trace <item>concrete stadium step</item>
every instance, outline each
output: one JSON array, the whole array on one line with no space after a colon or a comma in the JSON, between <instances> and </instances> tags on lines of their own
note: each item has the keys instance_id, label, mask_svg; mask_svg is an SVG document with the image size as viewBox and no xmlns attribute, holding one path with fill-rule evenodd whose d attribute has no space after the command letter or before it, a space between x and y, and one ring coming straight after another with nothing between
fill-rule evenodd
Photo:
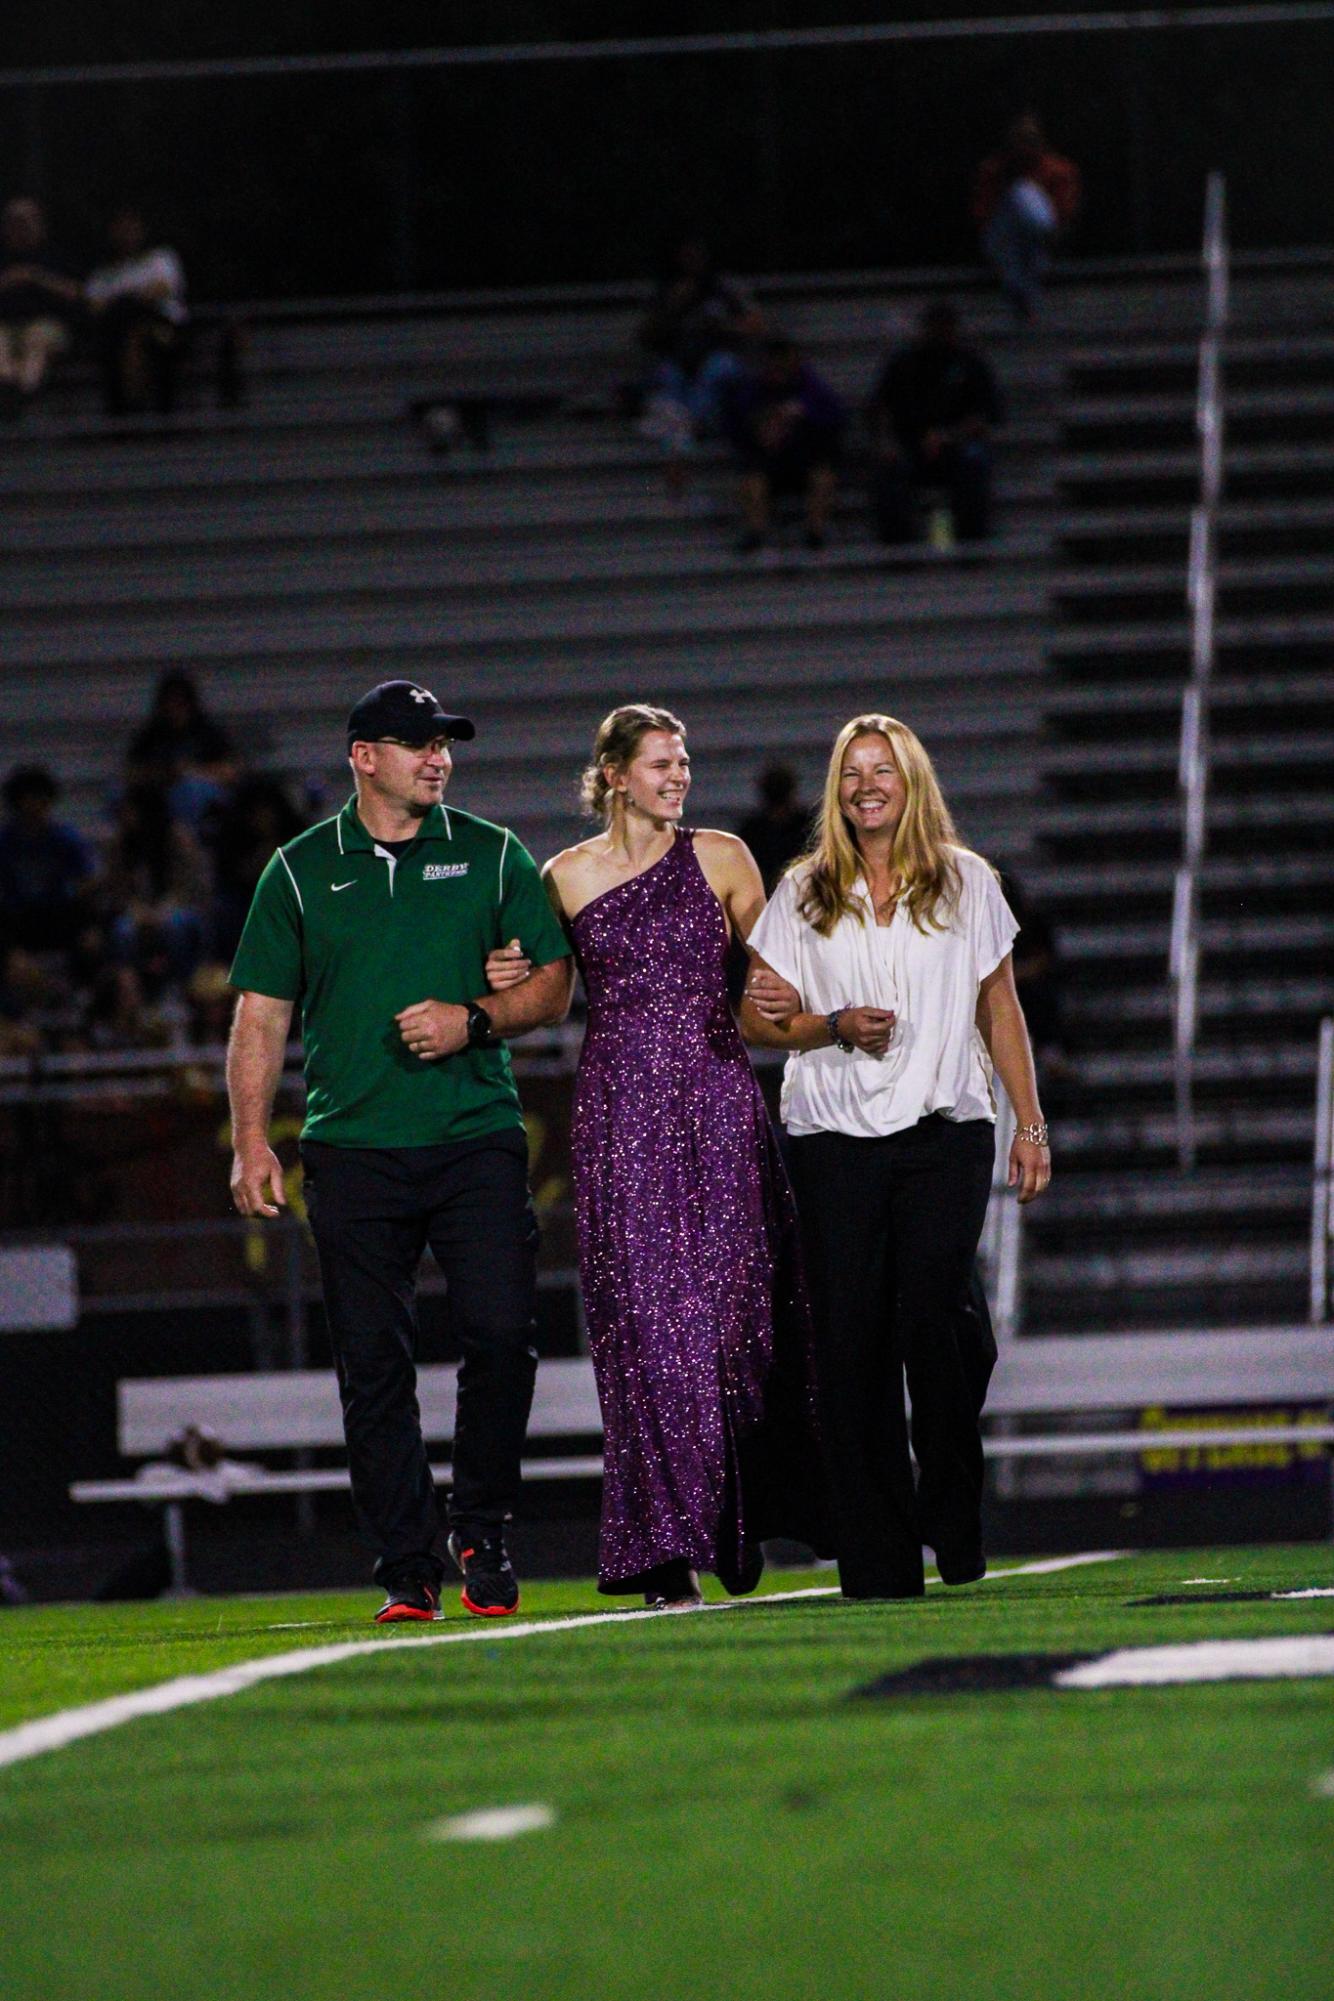
<instances>
[{"instance_id":1,"label":"concrete stadium step","mask_svg":"<svg viewBox=\"0 0 1334 2001\"><path fill-rule=\"evenodd\" d=\"M1243 1026L1257 1031L1266 1022L1281 1034L1305 1033L1315 1016L1334 1007L1334 975L1264 977L1249 973L1220 979L1206 966L1200 988L1200 1016L1210 1033ZM1069 982L1064 1002L1072 1024L1089 1034L1104 1035L1134 1028L1164 1031L1173 1017L1171 996L1165 976L1150 983L1104 986L1095 983Z\"/></svg>"},{"instance_id":2,"label":"concrete stadium step","mask_svg":"<svg viewBox=\"0 0 1334 2001\"><path fill-rule=\"evenodd\" d=\"M1084 563L1112 564L1178 560L1188 551L1192 504L1184 500L1173 506L1148 505L1136 508L1089 510L1062 515L1055 531L1057 548ZM1264 555L1327 547L1334 524L1334 500L1317 498L1308 500L1226 500L1218 510L1218 531L1222 556L1241 558L1262 544Z\"/></svg>"},{"instance_id":3,"label":"concrete stadium step","mask_svg":"<svg viewBox=\"0 0 1334 2001\"><path fill-rule=\"evenodd\" d=\"M1045 901L1052 896L1105 896L1113 900L1127 895L1138 888L1170 895L1176 864L1138 861L1043 864L1024 886ZM1329 863L1325 857L1285 853L1275 856L1252 855L1235 858L1206 857L1203 875L1204 887L1222 893L1275 891L1289 888L1302 890L1329 885Z\"/></svg>"},{"instance_id":4,"label":"concrete stadium step","mask_svg":"<svg viewBox=\"0 0 1334 2001\"><path fill-rule=\"evenodd\" d=\"M597 436L582 428L533 427L531 434L500 438L489 451L431 454L414 428L386 423L361 436L335 433L314 440L299 432L287 441L257 442L240 434L215 441L207 448L190 440L145 440L137 449L82 447L0 465L0 511L25 510L34 502L62 497L69 505L85 494L101 509L117 496L152 497L164 504L220 488L267 494L317 486L331 480L488 484L539 475L579 482L588 474L660 468L662 456L625 430ZM1054 441L1049 424L1011 425L996 438L996 457L1002 465L1050 450ZM720 451L712 462L727 463Z\"/></svg>"},{"instance_id":5,"label":"concrete stadium step","mask_svg":"<svg viewBox=\"0 0 1334 2001\"><path fill-rule=\"evenodd\" d=\"M1235 1161L1244 1160L1250 1147L1268 1159L1285 1159L1294 1166L1309 1159L1313 1135L1312 1109L1306 1108L1206 1108L1196 1112L1197 1140L1201 1158L1207 1163L1229 1157ZM1102 1159L1120 1158L1123 1166L1137 1160L1147 1167L1176 1157L1177 1127L1173 1110L1167 1105L1141 1112L1101 1117L1066 1116L1059 1123L1061 1154L1075 1166L1095 1155Z\"/></svg>"},{"instance_id":6,"label":"concrete stadium step","mask_svg":"<svg viewBox=\"0 0 1334 2001\"><path fill-rule=\"evenodd\" d=\"M1181 835L1181 808L1177 801L1176 800L1099 801L1065 805L1043 804L1040 833L1047 839L1094 839L1105 841L1118 835ZM1302 829L1308 835L1334 827L1334 797L1327 790L1274 797L1213 798L1209 804L1210 835L1285 833Z\"/></svg>"},{"instance_id":7,"label":"concrete stadium step","mask_svg":"<svg viewBox=\"0 0 1334 2001\"><path fill-rule=\"evenodd\" d=\"M1192 1073L1197 1086L1304 1086L1309 1094L1316 1075L1317 1050L1314 1036L1278 1044L1221 1048L1205 1044L1196 1050ZM1170 1093L1174 1074L1172 1053L1166 1050L1142 1050L1092 1051L1081 1054L1078 1069L1081 1086L1112 1091L1139 1091L1151 1087Z\"/></svg>"},{"instance_id":8,"label":"concrete stadium step","mask_svg":"<svg viewBox=\"0 0 1334 2001\"><path fill-rule=\"evenodd\" d=\"M1169 661L1187 662L1191 632L1187 618L1155 621L1139 624L1087 629L1062 626L1053 631L1049 647L1049 658L1064 672L1082 670L1106 673L1109 663L1132 673L1142 661L1145 672L1163 672ZM1216 627L1216 645L1222 670L1233 671L1235 661L1249 662L1261 653L1279 655L1272 665L1289 664L1298 653L1321 669L1328 667L1328 648L1334 639L1334 618L1307 611L1286 616L1221 616Z\"/></svg>"},{"instance_id":9,"label":"concrete stadium step","mask_svg":"<svg viewBox=\"0 0 1334 2001\"><path fill-rule=\"evenodd\" d=\"M1202 945L1206 956L1274 954L1292 960L1299 955L1330 953L1330 966L1334 969L1334 916L1305 916L1269 912L1261 916L1234 916L1209 918L1202 925ZM1139 922L1131 924L1065 925L1061 934L1062 955L1068 961L1086 960L1093 961L1158 959L1165 964L1170 940L1170 925Z\"/></svg>"},{"instance_id":10,"label":"concrete stadium step","mask_svg":"<svg viewBox=\"0 0 1334 2001\"><path fill-rule=\"evenodd\" d=\"M1185 567L1173 562L1055 572L1051 585L1053 603L1066 624L1114 623L1137 611L1145 619L1160 618L1185 600L1186 580ZM1220 560L1216 576L1221 616L1232 621L1249 614L1264 614L1288 605L1294 614L1325 611L1334 599L1334 557L1323 553Z\"/></svg>"},{"instance_id":11,"label":"concrete stadium step","mask_svg":"<svg viewBox=\"0 0 1334 2001\"><path fill-rule=\"evenodd\" d=\"M1061 453L1057 477L1060 488L1081 511L1103 508L1121 508L1137 502L1196 504L1199 491L1199 446L1192 445L1171 449ZM1232 439L1226 449L1225 488L1229 500L1264 499L1290 501L1301 496L1326 497L1334 490L1334 449L1323 443L1267 445L1241 445Z\"/></svg>"},{"instance_id":12,"label":"concrete stadium step","mask_svg":"<svg viewBox=\"0 0 1334 2001\"><path fill-rule=\"evenodd\" d=\"M1261 1179L1245 1169L1199 1168L1188 1174L1159 1168L1149 1175L1138 1171L1092 1176L1056 1176L1039 1209L1030 1212L1026 1227L1049 1232L1072 1223L1086 1227L1123 1222L1168 1226L1183 1219L1230 1233L1251 1218L1263 1219L1263 1225L1306 1225L1309 1221L1312 1191L1310 1166L1272 1166Z\"/></svg>"},{"instance_id":13,"label":"concrete stadium step","mask_svg":"<svg viewBox=\"0 0 1334 2001\"><path fill-rule=\"evenodd\" d=\"M1152 392L1172 385L1193 393L1198 385L1201 342L1197 339L1131 342L1112 349L1072 347L1066 354L1067 381L1080 401L1108 400L1117 403L1140 390ZM1325 382L1334 377L1334 334L1286 332L1280 335L1223 335L1222 363L1226 388L1268 387L1283 383Z\"/></svg>"},{"instance_id":14,"label":"concrete stadium step","mask_svg":"<svg viewBox=\"0 0 1334 2001\"><path fill-rule=\"evenodd\" d=\"M565 655L592 642L618 645L648 636L684 641L715 635L797 630L829 631L842 625L882 636L927 625L943 629L973 626L982 644L994 622L1039 619L1042 599L1041 578L955 572L945 579L888 575L882 570L845 576L813 559L795 560L790 575L738 577L733 571L674 589L668 602L656 586L636 592L609 588L575 604L450 605L448 615L436 596L399 595L389 616L390 592L351 593L343 603L331 598L320 616L307 607L265 603L255 614L120 613L115 620L69 617L51 629L42 621L8 620L3 644L11 667L84 668L94 665L175 662L187 656L198 665L243 659L260 672L294 656L335 662L374 659L412 648L439 660L445 649L507 649L535 644Z\"/></svg>"},{"instance_id":15,"label":"concrete stadium step","mask_svg":"<svg viewBox=\"0 0 1334 2001\"><path fill-rule=\"evenodd\" d=\"M1069 1333L1152 1334L1181 1325L1222 1331L1242 1326L1255 1331L1269 1326L1277 1330L1301 1322L1307 1312L1308 1282L1304 1276L1257 1275L1227 1283L1210 1283L1206 1277L1191 1285L1170 1286L1158 1283L1136 1286L1123 1282L1101 1289L1078 1283L1068 1287L1041 1283L1039 1276L1024 1291L1024 1318L1027 1331L1034 1336Z\"/></svg>"},{"instance_id":16,"label":"concrete stadium step","mask_svg":"<svg viewBox=\"0 0 1334 2001\"><path fill-rule=\"evenodd\" d=\"M1309 1249L1302 1241L1259 1246L1189 1248L1177 1245L1156 1250L1128 1246L1116 1251L1087 1252L1080 1254L1035 1256L1025 1266L1025 1286L1046 1291L1065 1289L1086 1295L1091 1291L1152 1288L1168 1295L1182 1288L1232 1288L1239 1284L1267 1285L1277 1281L1303 1281L1309 1273Z\"/></svg>"},{"instance_id":17,"label":"concrete stadium step","mask_svg":"<svg viewBox=\"0 0 1334 2001\"><path fill-rule=\"evenodd\" d=\"M72 610L131 607L138 615L173 604L246 607L278 596L312 603L353 592L381 595L423 590L462 595L547 591L563 593L610 581L624 588L670 580L674 584L750 578L758 564L739 556L714 525L691 536L684 524L667 521L628 535L619 526L607 533L532 538L519 548L495 536L479 546L459 545L445 524L435 539L415 548L373 546L349 552L323 543L316 549L246 551L194 556L184 563L174 551L127 560L114 569L107 565L31 563L0 592L0 626L36 612L64 623ZM898 573L906 578L943 567L941 555L927 545L885 549L867 537L843 534L819 555L824 573ZM1039 531L1011 531L951 552L951 568L1046 563L1046 537ZM775 548L761 555L760 568L811 563L810 552Z\"/></svg>"},{"instance_id":18,"label":"concrete stadium step","mask_svg":"<svg viewBox=\"0 0 1334 2001\"><path fill-rule=\"evenodd\" d=\"M799 626L751 635L705 634L682 653L667 642L630 640L611 648L579 650L552 656L520 646L497 657L437 647L428 662L387 652L372 663L339 668L352 692L346 698L325 655L289 659L280 672L257 671L249 661L202 666L197 680L209 708L234 728L292 717L326 730L337 745L348 702L376 666L390 674L414 668L478 718L494 718L499 727L523 713L540 687L545 712L560 703L612 705L639 692L664 701L671 689L686 699L725 691L783 706L807 692L856 708L883 705L889 695L909 694L914 716L928 712L946 721L992 714L990 700L959 704L960 686L1005 683L1005 709L1031 716L1040 697L1041 626L1036 622L988 631L985 647L970 633L937 635L931 628L896 636L891 663L855 625L823 633ZM77 682L53 678L43 670L14 668L0 680L0 721L35 728L92 727L137 722L151 698L156 672L137 658L92 669Z\"/></svg>"},{"instance_id":19,"label":"concrete stadium step","mask_svg":"<svg viewBox=\"0 0 1334 2001\"><path fill-rule=\"evenodd\" d=\"M1179 730L1184 683L1153 683L1110 681L1053 688L1046 698L1045 711L1051 721L1061 724L1106 718L1110 729L1122 727L1120 718L1132 714L1142 726L1151 726L1155 719L1170 719L1173 727ZM1218 675L1210 686L1210 714L1224 731L1233 725L1233 712L1276 710L1284 714L1321 709L1334 702L1334 673L1315 670L1308 674Z\"/></svg>"},{"instance_id":20,"label":"concrete stadium step","mask_svg":"<svg viewBox=\"0 0 1334 2001\"><path fill-rule=\"evenodd\" d=\"M1158 453L1196 440L1195 399L1175 390L1156 395L1126 396L1114 402L1067 402L1062 425L1065 450L1071 455L1090 452L1127 453L1146 448ZM1227 392L1224 403L1228 449L1244 449L1249 446L1292 444L1302 448L1334 439L1334 390L1322 385Z\"/></svg>"},{"instance_id":21,"label":"concrete stadium step","mask_svg":"<svg viewBox=\"0 0 1334 2001\"><path fill-rule=\"evenodd\" d=\"M658 466L647 462L581 483L517 480L488 489L461 489L446 482L414 483L407 492L385 483L366 491L352 484L341 494L323 485L305 498L297 494L259 504L249 495L234 499L203 494L175 503L153 530L149 560L167 565L204 553L262 545L271 551L302 551L314 546L354 550L370 542L397 547L502 535L516 545L576 531L635 534L659 529L685 535L710 529L734 534L737 515L735 480L728 468L709 466L680 500L665 491ZM38 563L78 560L82 567L108 566L145 555L145 524L140 507L113 508L30 507L6 527L0 571L35 576ZM1050 484L1039 473L999 478L994 495L1001 532L1039 528L1051 509ZM841 489L834 519L860 528L867 511L861 480L849 480ZM926 553L913 547L894 551L900 557ZM0 597L9 600L13 592L0 580Z\"/></svg>"},{"instance_id":22,"label":"concrete stadium step","mask_svg":"<svg viewBox=\"0 0 1334 2001\"><path fill-rule=\"evenodd\" d=\"M1334 733L1311 730L1261 734L1250 730L1238 735L1217 734L1211 747L1211 768L1218 773L1275 768L1290 771L1311 764L1334 769ZM1179 745L1166 735L1156 740L1129 743L1087 742L1063 748L1051 748L1044 753L1044 771L1053 778L1076 777L1092 781L1131 772L1168 772L1175 784Z\"/></svg>"}]
</instances>

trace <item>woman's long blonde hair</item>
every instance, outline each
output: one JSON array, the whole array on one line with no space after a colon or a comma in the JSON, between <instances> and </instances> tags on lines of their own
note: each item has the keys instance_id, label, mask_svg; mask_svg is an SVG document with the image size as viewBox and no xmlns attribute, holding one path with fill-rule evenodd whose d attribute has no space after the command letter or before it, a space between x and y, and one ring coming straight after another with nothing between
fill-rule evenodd
<instances>
[{"instance_id":1,"label":"woman's long blonde hair","mask_svg":"<svg viewBox=\"0 0 1334 2001\"><path fill-rule=\"evenodd\" d=\"M864 865L840 801L840 778L847 751L856 738L874 733L887 740L906 786L906 802L894 838L891 859L911 921L920 930L941 927L960 897L961 875L953 851L960 843L928 754L913 730L890 716L873 712L853 718L838 732L829 763L822 801L811 847L788 871L800 875L797 911L820 935L828 937L842 917L851 915L864 922L864 905L852 892Z\"/></svg>"},{"instance_id":2,"label":"woman's long blonde hair","mask_svg":"<svg viewBox=\"0 0 1334 2001\"><path fill-rule=\"evenodd\" d=\"M632 762L645 735L659 730L685 738L685 725L669 710L653 704L629 703L616 708L604 718L596 734L591 761L582 774L580 785L580 804L589 817L610 821L614 796L606 769L623 770Z\"/></svg>"}]
</instances>

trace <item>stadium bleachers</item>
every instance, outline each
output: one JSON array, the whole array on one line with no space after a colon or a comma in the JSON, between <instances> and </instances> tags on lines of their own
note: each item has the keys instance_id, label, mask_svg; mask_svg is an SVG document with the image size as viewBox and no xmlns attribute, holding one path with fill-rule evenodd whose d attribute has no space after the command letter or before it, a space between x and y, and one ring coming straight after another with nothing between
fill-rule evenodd
<instances>
[{"instance_id":1,"label":"stadium bleachers","mask_svg":"<svg viewBox=\"0 0 1334 2001\"><path fill-rule=\"evenodd\" d=\"M1334 799L1329 782L1334 746L1334 567L1328 531L1334 512L1334 287L1328 267L1286 271L1248 271L1236 287L1224 363L1227 454L1222 512L1208 857L1204 876L1201 1034L1195 1074L1201 1159L1190 1175L1175 1170L1168 953L1173 877L1182 850L1177 765L1190 636L1185 584L1191 508L1198 494L1198 446L1194 434L1197 349L1174 331L1068 356L1059 483L1066 503L1055 549L1040 865L1031 883L1057 922L1067 963L1071 1029L1080 1047L1081 1095L1060 1130L1063 1156L1080 1177L1057 1186L1030 1226L1028 1314L1030 1326L1297 1323L1307 1316L1317 1019L1334 1005Z\"/></svg>"},{"instance_id":2,"label":"stadium bleachers","mask_svg":"<svg viewBox=\"0 0 1334 2001\"><path fill-rule=\"evenodd\" d=\"M859 482L850 473L831 549L734 556L732 477L721 453L703 453L684 500L668 495L653 452L614 411L614 386L634 367L632 295L436 302L410 315L289 308L256 319L248 407L219 413L200 388L168 434L151 423L109 434L75 377L13 438L0 475L0 712L9 740L62 773L71 816L96 829L127 738L163 666L185 664L251 760L342 797L339 730L350 695L390 673L418 674L480 723L454 781L458 803L514 824L539 856L578 835L573 783L599 714L628 695L669 701L688 717L698 770L692 818L733 822L763 758L781 753L815 793L832 728L857 707L886 706L913 722L931 747L967 838L1013 868L1058 922L1078 1084L1057 1130L1062 1176L1027 1228L1026 1323L1033 1330L1303 1318L1315 1019L1330 1004L1329 787L1318 776L1334 727L1327 648L1334 614L1334 315L1325 263L1254 259L1237 273L1227 363L1229 430L1200 1064L1204 1164L1193 1178L1173 1171L1166 926L1181 831L1175 763L1187 649L1185 546L1199 463L1192 430L1199 274L1169 260L1068 274L1039 328L1016 336L992 298L956 274L947 282L1002 373L1011 413L998 453L998 535L968 555L882 550L870 540ZM929 283L864 277L762 287L770 310L852 401L863 395L890 324L902 330ZM437 449L408 411L429 398L486 400L492 415L490 447Z\"/></svg>"},{"instance_id":3,"label":"stadium bleachers","mask_svg":"<svg viewBox=\"0 0 1334 2001\"><path fill-rule=\"evenodd\" d=\"M401 320L272 317L254 331L250 406L239 414L188 408L172 431L113 438L67 394L16 440L1 477L5 720L77 785L76 813L95 826L120 744L163 665L183 661L251 756L301 779L317 773L337 796L339 724L350 692L396 671L433 678L483 726L455 781L460 801L516 822L539 854L573 836L573 777L600 712L633 693L677 703L688 717L699 764L696 816L731 818L747 804L751 771L775 750L793 757L813 785L826 739L847 710L874 701L904 710L932 742L973 839L1011 851L1024 840L1033 783L1052 468L1051 359L1045 342L1018 349L988 300L972 312L1005 374L1012 415L1000 451L1001 534L984 555L944 567L920 549L888 559L867 537L860 480L849 479L837 543L824 555L745 564L732 553L733 480L721 452L706 454L683 503L667 495L652 449L610 412L616 383L635 368L631 301L519 311L513 303ZM848 296L821 289L768 302L854 402L864 396L891 317L904 326L918 293L886 286ZM497 409L491 449L436 452L406 412L430 396L491 396ZM507 415L509 398L542 391L559 404L544 413ZM954 694L966 675L989 695L962 714Z\"/></svg>"}]
</instances>

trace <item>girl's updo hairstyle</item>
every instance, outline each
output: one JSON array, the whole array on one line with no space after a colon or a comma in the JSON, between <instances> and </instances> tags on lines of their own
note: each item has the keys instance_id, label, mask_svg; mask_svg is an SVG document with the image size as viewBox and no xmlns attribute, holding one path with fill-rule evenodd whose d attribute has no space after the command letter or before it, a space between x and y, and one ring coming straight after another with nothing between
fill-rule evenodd
<instances>
[{"instance_id":1,"label":"girl's updo hairstyle","mask_svg":"<svg viewBox=\"0 0 1334 2001\"><path fill-rule=\"evenodd\" d=\"M580 803L587 816L607 822L611 815L613 795L606 767L621 771L633 760L644 737L651 732L660 731L685 737L685 725L673 713L663 708L643 703L621 705L604 718L595 736L592 760L583 772L580 784Z\"/></svg>"}]
</instances>

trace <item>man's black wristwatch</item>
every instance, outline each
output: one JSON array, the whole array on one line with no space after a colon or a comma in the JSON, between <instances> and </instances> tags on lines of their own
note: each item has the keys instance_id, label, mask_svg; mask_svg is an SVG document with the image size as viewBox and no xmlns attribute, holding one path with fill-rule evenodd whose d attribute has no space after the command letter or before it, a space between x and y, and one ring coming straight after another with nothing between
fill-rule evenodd
<instances>
[{"instance_id":1,"label":"man's black wristwatch","mask_svg":"<svg viewBox=\"0 0 1334 2001\"><path fill-rule=\"evenodd\" d=\"M466 1015L467 1019L466 1041L469 1048L494 1048L499 1040L495 1035L490 1015L477 1001L467 1003Z\"/></svg>"}]
</instances>

